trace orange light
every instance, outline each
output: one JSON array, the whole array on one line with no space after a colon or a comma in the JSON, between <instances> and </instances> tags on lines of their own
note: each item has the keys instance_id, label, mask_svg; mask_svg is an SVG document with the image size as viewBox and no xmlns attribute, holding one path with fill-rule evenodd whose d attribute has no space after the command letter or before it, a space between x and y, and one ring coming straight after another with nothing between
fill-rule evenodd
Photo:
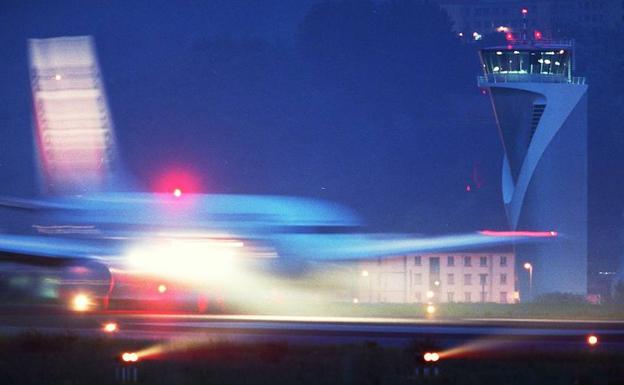
<instances>
[{"instance_id":1,"label":"orange light","mask_svg":"<svg viewBox=\"0 0 624 385\"><path fill-rule=\"evenodd\" d=\"M160 294L161 292L161 294L166 292L167 290L167 286L163 284L160 284L157 289Z\"/></svg>"},{"instance_id":2,"label":"orange light","mask_svg":"<svg viewBox=\"0 0 624 385\"><path fill-rule=\"evenodd\" d=\"M109 322L109 323L104 324L103 329L104 332L111 333L116 332L119 330L117 324L113 322Z\"/></svg>"},{"instance_id":3,"label":"orange light","mask_svg":"<svg viewBox=\"0 0 624 385\"><path fill-rule=\"evenodd\" d=\"M429 315L433 315L436 311L436 307L434 305L430 304L426 307L426 313Z\"/></svg>"},{"instance_id":4,"label":"orange light","mask_svg":"<svg viewBox=\"0 0 624 385\"><path fill-rule=\"evenodd\" d=\"M587 339L587 343L591 346L595 346L598 342L598 337L595 335L589 335Z\"/></svg>"},{"instance_id":5,"label":"orange light","mask_svg":"<svg viewBox=\"0 0 624 385\"><path fill-rule=\"evenodd\" d=\"M133 362L137 362L138 360L138 356L136 353L132 352L124 352L121 357L123 361L128 363Z\"/></svg>"},{"instance_id":6,"label":"orange light","mask_svg":"<svg viewBox=\"0 0 624 385\"><path fill-rule=\"evenodd\" d=\"M182 194L182 193L181 189L177 188L175 190L174 188L173 195L177 198L179 198Z\"/></svg>"},{"instance_id":7,"label":"orange light","mask_svg":"<svg viewBox=\"0 0 624 385\"><path fill-rule=\"evenodd\" d=\"M83 312L88 310L91 306L91 301L89 297L87 295L83 294L78 294L73 297L71 305L72 310L79 312Z\"/></svg>"}]
</instances>

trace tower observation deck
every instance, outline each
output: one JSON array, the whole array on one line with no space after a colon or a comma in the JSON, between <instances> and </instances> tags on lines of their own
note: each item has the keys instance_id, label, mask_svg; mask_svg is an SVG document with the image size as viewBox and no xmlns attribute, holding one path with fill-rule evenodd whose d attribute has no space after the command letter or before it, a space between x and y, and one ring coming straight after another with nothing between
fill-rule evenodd
<instances>
[{"instance_id":1,"label":"tower observation deck","mask_svg":"<svg viewBox=\"0 0 624 385\"><path fill-rule=\"evenodd\" d=\"M484 48L479 52L484 74L478 77L478 86L489 91L505 153L502 168L502 193L510 228L514 230L555 230L558 236L555 240L531 245L516 245L519 290L523 299L551 292L587 293L587 87L584 77L574 77L574 47L572 42L524 40L520 42L510 41L508 45ZM527 261L532 265L532 283L527 274L522 274L522 267Z\"/></svg>"}]
</instances>

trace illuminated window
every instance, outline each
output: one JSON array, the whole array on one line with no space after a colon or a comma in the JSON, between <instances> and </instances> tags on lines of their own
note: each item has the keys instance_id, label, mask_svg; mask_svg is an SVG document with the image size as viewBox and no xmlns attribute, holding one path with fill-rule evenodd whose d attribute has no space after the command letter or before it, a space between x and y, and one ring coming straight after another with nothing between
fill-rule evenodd
<instances>
[{"instance_id":1,"label":"illuminated window","mask_svg":"<svg viewBox=\"0 0 624 385\"><path fill-rule=\"evenodd\" d=\"M415 256L414 259L414 265L417 266L421 266L422 264L422 260L421 256Z\"/></svg>"},{"instance_id":2,"label":"illuminated window","mask_svg":"<svg viewBox=\"0 0 624 385\"><path fill-rule=\"evenodd\" d=\"M465 274L464 277L464 285L471 285L471 274Z\"/></svg>"},{"instance_id":3,"label":"illuminated window","mask_svg":"<svg viewBox=\"0 0 624 385\"><path fill-rule=\"evenodd\" d=\"M507 265L507 257L505 256L500 256L500 266L502 267L506 267Z\"/></svg>"},{"instance_id":4,"label":"illuminated window","mask_svg":"<svg viewBox=\"0 0 624 385\"><path fill-rule=\"evenodd\" d=\"M450 285L454 285L454 274L447 274L447 284Z\"/></svg>"},{"instance_id":5,"label":"illuminated window","mask_svg":"<svg viewBox=\"0 0 624 385\"><path fill-rule=\"evenodd\" d=\"M500 274L500 284L503 285L507 284L507 274Z\"/></svg>"},{"instance_id":6,"label":"illuminated window","mask_svg":"<svg viewBox=\"0 0 624 385\"><path fill-rule=\"evenodd\" d=\"M480 257L480 267L486 267L487 265L487 257Z\"/></svg>"},{"instance_id":7,"label":"illuminated window","mask_svg":"<svg viewBox=\"0 0 624 385\"><path fill-rule=\"evenodd\" d=\"M455 266L455 261L454 256L448 256L447 259L447 266Z\"/></svg>"},{"instance_id":8,"label":"illuminated window","mask_svg":"<svg viewBox=\"0 0 624 385\"><path fill-rule=\"evenodd\" d=\"M469 256L465 256L463 257L464 261L464 266L469 267L471 266L471 257Z\"/></svg>"}]
</instances>

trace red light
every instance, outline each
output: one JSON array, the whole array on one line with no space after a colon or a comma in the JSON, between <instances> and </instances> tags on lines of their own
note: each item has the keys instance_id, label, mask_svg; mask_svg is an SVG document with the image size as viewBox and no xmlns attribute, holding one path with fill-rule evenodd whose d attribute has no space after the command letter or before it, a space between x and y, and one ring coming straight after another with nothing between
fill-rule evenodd
<instances>
[{"instance_id":1,"label":"red light","mask_svg":"<svg viewBox=\"0 0 624 385\"><path fill-rule=\"evenodd\" d=\"M488 236L499 237L535 237L539 238L548 237L555 237L559 234L555 231L500 231L488 230L484 230L479 232L480 234Z\"/></svg>"},{"instance_id":2,"label":"red light","mask_svg":"<svg viewBox=\"0 0 624 385\"><path fill-rule=\"evenodd\" d=\"M191 172L190 172L177 169L168 171L156 179L156 182L152 188L157 192L170 194L176 197L180 196L184 193L189 193L191 194L201 192L201 184L200 180L196 174Z\"/></svg>"},{"instance_id":3,"label":"red light","mask_svg":"<svg viewBox=\"0 0 624 385\"><path fill-rule=\"evenodd\" d=\"M542 34L541 32L536 30L534 33L534 38L537 40L541 40L542 38Z\"/></svg>"},{"instance_id":4,"label":"red light","mask_svg":"<svg viewBox=\"0 0 624 385\"><path fill-rule=\"evenodd\" d=\"M528 9L526 8L522 8L521 11L522 14L526 16L528 13Z\"/></svg>"},{"instance_id":5,"label":"red light","mask_svg":"<svg viewBox=\"0 0 624 385\"><path fill-rule=\"evenodd\" d=\"M513 34L511 33L506 33L505 37L507 41L511 41L514 40Z\"/></svg>"}]
</instances>

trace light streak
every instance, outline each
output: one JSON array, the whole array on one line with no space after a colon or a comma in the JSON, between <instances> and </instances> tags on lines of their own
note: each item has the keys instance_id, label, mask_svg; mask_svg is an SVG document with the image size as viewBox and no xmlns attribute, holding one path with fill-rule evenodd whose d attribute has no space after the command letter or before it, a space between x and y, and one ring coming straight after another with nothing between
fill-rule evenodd
<instances>
[{"instance_id":1,"label":"light streak","mask_svg":"<svg viewBox=\"0 0 624 385\"><path fill-rule=\"evenodd\" d=\"M519 237L544 238L557 237L558 233L555 231L505 231L485 230L478 232L482 235L494 237Z\"/></svg>"}]
</instances>

